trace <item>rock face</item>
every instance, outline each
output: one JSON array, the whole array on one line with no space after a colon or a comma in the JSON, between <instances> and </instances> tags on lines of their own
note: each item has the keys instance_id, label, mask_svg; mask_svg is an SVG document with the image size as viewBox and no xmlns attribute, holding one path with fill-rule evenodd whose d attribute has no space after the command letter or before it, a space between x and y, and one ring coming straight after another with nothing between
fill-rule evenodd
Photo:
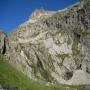
<instances>
[{"instance_id":1,"label":"rock face","mask_svg":"<svg viewBox=\"0 0 90 90\"><path fill-rule=\"evenodd\" d=\"M86 5L90 3L85 2L89 0L87 0L86 0L60 11L54 12L49 12L42 10L36 10L28 21L21 25L10 34L9 37L10 48L9 53L10 63L12 63L14 67L15 67L20 70L31 78L36 79L45 80L49 82L55 83L59 82L58 83L73 85L86 84L90 84L90 5ZM37 14L38 19L35 19L35 18ZM29 20L34 20L34 19L36 20L32 22Z\"/></svg>"},{"instance_id":2,"label":"rock face","mask_svg":"<svg viewBox=\"0 0 90 90\"><path fill-rule=\"evenodd\" d=\"M8 49L8 41L7 36L1 29L0 32L0 54L5 54Z\"/></svg>"}]
</instances>

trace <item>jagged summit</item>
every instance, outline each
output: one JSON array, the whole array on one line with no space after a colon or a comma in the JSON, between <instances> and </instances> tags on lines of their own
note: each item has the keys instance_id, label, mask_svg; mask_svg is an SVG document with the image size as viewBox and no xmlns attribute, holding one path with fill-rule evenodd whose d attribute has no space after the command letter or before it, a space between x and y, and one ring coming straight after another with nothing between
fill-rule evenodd
<instances>
[{"instance_id":1,"label":"jagged summit","mask_svg":"<svg viewBox=\"0 0 90 90\"><path fill-rule=\"evenodd\" d=\"M44 15L48 15L48 13L44 8L40 7L40 8L35 9L29 18L29 21L32 23L36 22L40 17Z\"/></svg>"},{"instance_id":2,"label":"jagged summit","mask_svg":"<svg viewBox=\"0 0 90 90\"><path fill-rule=\"evenodd\" d=\"M29 17L28 21L25 22L18 26L24 26L30 23L34 23L38 21L41 17L49 17L53 15L53 14L57 12L53 11L48 11L46 10L42 7L35 9Z\"/></svg>"},{"instance_id":3,"label":"jagged summit","mask_svg":"<svg viewBox=\"0 0 90 90\"><path fill-rule=\"evenodd\" d=\"M31 14L30 19L35 18L39 16L41 16L41 15L46 13L45 9L41 7L42 8L39 8L35 9L33 13Z\"/></svg>"},{"instance_id":4,"label":"jagged summit","mask_svg":"<svg viewBox=\"0 0 90 90\"><path fill-rule=\"evenodd\" d=\"M44 8L40 7L40 8L35 9L29 17L28 21L25 22L18 26L22 26L20 27L27 25L29 23L35 23L40 17L45 15L49 15L48 10L47 12Z\"/></svg>"}]
</instances>

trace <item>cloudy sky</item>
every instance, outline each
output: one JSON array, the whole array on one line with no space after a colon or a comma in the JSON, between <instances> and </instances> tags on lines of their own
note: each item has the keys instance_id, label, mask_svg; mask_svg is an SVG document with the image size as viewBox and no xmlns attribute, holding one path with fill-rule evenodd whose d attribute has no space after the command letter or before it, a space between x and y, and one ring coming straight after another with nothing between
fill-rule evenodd
<instances>
[{"instance_id":1,"label":"cloudy sky","mask_svg":"<svg viewBox=\"0 0 90 90\"><path fill-rule=\"evenodd\" d=\"M0 0L0 28L3 28L5 32L9 33L10 32L20 24L26 21L33 11L37 8L42 7L47 10L52 11L58 10L68 7L68 6L73 4L79 1L80 0Z\"/></svg>"}]
</instances>

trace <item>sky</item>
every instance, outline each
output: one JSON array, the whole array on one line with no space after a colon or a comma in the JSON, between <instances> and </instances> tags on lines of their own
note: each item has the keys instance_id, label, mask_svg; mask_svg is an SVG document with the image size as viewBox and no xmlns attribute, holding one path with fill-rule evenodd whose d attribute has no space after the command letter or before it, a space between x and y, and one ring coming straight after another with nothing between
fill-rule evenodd
<instances>
[{"instance_id":1,"label":"sky","mask_svg":"<svg viewBox=\"0 0 90 90\"><path fill-rule=\"evenodd\" d=\"M74 4L80 0L0 0L0 28L1 28L7 33L9 33L15 28L22 23L28 20L28 18L35 9L38 8L42 7L46 10L50 11L54 11L63 9L73 4Z\"/></svg>"}]
</instances>

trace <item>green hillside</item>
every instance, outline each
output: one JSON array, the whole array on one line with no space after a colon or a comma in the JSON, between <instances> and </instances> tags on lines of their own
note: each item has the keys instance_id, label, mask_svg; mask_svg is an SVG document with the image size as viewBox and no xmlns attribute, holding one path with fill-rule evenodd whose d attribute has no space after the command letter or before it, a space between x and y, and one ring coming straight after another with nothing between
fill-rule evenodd
<instances>
[{"instance_id":1,"label":"green hillside","mask_svg":"<svg viewBox=\"0 0 90 90\"><path fill-rule=\"evenodd\" d=\"M7 61L7 60L4 59L6 58L0 55L0 86L5 87L17 87L18 89L19 90L82 90L85 88L82 89L82 86L81 89L74 89L77 87L70 87L70 88L67 86L62 86L64 85L58 86L60 85L54 86L52 86L52 85L48 87L49 86L46 86L44 82L42 83L39 81L37 82L30 79L22 73L18 71L10 65Z\"/></svg>"}]
</instances>

